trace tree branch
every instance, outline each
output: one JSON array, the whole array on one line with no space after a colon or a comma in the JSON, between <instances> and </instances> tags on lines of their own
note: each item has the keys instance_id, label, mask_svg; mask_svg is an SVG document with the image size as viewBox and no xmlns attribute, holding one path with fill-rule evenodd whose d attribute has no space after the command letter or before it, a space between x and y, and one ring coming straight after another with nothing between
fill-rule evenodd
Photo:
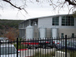
<instances>
[{"instance_id":1,"label":"tree branch","mask_svg":"<svg viewBox=\"0 0 76 57\"><path fill-rule=\"evenodd\" d=\"M17 7L17 6L10 2L10 0L2 0L8 3L14 7L20 10L22 10L22 8L21 7Z\"/></svg>"},{"instance_id":2,"label":"tree branch","mask_svg":"<svg viewBox=\"0 0 76 57\"><path fill-rule=\"evenodd\" d=\"M64 0L66 1L70 4L68 5L76 5L75 3L70 1L71 0Z\"/></svg>"}]
</instances>

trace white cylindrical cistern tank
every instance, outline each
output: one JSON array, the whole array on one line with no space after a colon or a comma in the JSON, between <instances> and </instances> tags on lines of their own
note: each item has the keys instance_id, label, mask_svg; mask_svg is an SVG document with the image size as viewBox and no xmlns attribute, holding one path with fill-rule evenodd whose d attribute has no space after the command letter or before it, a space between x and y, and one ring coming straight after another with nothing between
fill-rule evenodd
<instances>
[{"instance_id":1,"label":"white cylindrical cistern tank","mask_svg":"<svg viewBox=\"0 0 76 57\"><path fill-rule=\"evenodd\" d=\"M53 39L56 39L58 36L58 28L51 28L51 34Z\"/></svg>"},{"instance_id":2,"label":"white cylindrical cistern tank","mask_svg":"<svg viewBox=\"0 0 76 57\"><path fill-rule=\"evenodd\" d=\"M34 27L30 25L26 27L26 40L29 40L34 38Z\"/></svg>"},{"instance_id":3,"label":"white cylindrical cistern tank","mask_svg":"<svg viewBox=\"0 0 76 57\"><path fill-rule=\"evenodd\" d=\"M40 35L40 39L45 39L46 35L46 28L42 27L40 27L39 30L40 34L38 35Z\"/></svg>"}]
</instances>

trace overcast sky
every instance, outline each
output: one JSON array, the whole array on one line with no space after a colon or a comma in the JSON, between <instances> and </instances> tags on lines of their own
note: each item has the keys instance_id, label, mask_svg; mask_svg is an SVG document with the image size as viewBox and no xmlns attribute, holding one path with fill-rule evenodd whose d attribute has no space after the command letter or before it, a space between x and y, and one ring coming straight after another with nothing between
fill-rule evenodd
<instances>
[{"instance_id":1,"label":"overcast sky","mask_svg":"<svg viewBox=\"0 0 76 57\"><path fill-rule=\"evenodd\" d=\"M0 6L0 19L15 19L15 20L25 20L30 18L35 18L35 17L42 17L42 16L52 16L52 15L68 14L68 10L66 6L65 8L60 10L58 14L58 9L55 10L53 10L53 8L49 5L49 2L43 2L42 4L40 1L38 4L37 2L30 2L30 1L27 1L26 4L27 6L25 6L26 8L25 9L26 9L26 11L29 12L27 13L22 10L20 11L19 10L12 7L8 3L5 3L5 2L4 3L2 1L0 1L0 5L2 5L2 6ZM17 2L18 2L19 5L23 5L21 4L21 1L18 0ZM24 2L22 1L22 3ZM16 1L14 2L15 3ZM18 1L19 1L19 2Z\"/></svg>"}]
</instances>

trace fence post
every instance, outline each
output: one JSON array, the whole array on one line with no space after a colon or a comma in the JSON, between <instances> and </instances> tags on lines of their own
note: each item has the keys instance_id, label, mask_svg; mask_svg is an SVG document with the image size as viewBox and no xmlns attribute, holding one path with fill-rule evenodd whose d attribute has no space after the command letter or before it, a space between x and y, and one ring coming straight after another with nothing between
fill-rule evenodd
<instances>
[{"instance_id":1,"label":"fence post","mask_svg":"<svg viewBox=\"0 0 76 57\"><path fill-rule=\"evenodd\" d=\"M67 57L67 35L65 35L65 57Z\"/></svg>"},{"instance_id":2,"label":"fence post","mask_svg":"<svg viewBox=\"0 0 76 57\"><path fill-rule=\"evenodd\" d=\"M1 39L0 41L0 57L1 57Z\"/></svg>"},{"instance_id":3,"label":"fence post","mask_svg":"<svg viewBox=\"0 0 76 57\"><path fill-rule=\"evenodd\" d=\"M17 39L17 57L18 57L18 37Z\"/></svg>"}]
</instances>

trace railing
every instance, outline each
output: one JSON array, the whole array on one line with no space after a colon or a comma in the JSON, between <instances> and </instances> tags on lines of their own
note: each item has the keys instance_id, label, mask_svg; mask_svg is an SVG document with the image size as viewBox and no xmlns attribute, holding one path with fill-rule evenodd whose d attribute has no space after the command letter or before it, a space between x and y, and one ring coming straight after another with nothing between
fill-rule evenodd
<instances>
[{"instance_id":1,"label":"railing","mask_svg":"<svg viewBox=\"0 0 76 57\"><path fill-rule=\"evenodd\" d=\"M62 39L58 38L54 39L53 38L49 38L45 39L47 38L43 39L34 39L26 41L27 40L22 40L18 38L17 39L16 41L7 41L9 42L4 41L6 42L0 41L0 57L32 57L30 56L35 57L76 57L76 38L67 38L67 35L65 35L65 38L60 38Z\"/></svg>"}]
</instances>

